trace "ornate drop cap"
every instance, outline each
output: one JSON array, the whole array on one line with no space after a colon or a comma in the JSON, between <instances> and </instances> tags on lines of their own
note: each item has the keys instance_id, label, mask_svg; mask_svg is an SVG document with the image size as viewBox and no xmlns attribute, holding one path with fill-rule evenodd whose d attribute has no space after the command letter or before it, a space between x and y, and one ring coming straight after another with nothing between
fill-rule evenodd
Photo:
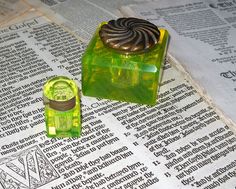
<instances>
[{"instance_id":1,"label":"ornate drop cap","mask_svg":"<svg viewBox=\"0 0 236 189\"><path fill-rule=\"evenodd\" d=\"M106 24L102 25L99 32L99 35L104 44L105 45L113 49L118 51L118 52L130 54L131 53L140 53L145 52L155 46L158 42L160 36L160 32L157 27L153 24L147 21L142 19L135 18L129 17L131 18L120 18L116 20L111 20Z\"/></svg>"}]
</instances>

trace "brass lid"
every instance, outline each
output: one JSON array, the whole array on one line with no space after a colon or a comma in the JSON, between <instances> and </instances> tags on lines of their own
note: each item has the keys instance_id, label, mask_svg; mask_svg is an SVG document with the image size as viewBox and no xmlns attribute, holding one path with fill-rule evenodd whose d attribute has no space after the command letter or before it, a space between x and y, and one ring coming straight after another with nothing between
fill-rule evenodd
<instances>
[{"instance_id":1,"label":"brass lid","mask_svg":"<svg viewBox=\"0 0 236 189\"><path fill-rule=\"evenodd\" d=\"M55 110L62 111L66 111L70 110L74 108L76 104L76 97L71 98L70 100L64 101L59 101L48 99L44 94L43 99L44 106L45 105L49 105L49 107Z\"/></svg>"},{"instance_id":2,"label":"brass lid","mask_svg":"<svg viewBox=\"0 0 236 189\"><path fill-rule=\"evenodd\" d=\"M147 21L142 19L135 18L129 17L131 18L120 18L116 20L111 20L106 24L102 25L99 32L99 35L104 44L105 45L113 49L118 51L118 52L130 54L131 53L140 53L145 52L156 45L158 42L160 36L160 32L157 27L153 24Z\"/></svg>"}]
</instances>

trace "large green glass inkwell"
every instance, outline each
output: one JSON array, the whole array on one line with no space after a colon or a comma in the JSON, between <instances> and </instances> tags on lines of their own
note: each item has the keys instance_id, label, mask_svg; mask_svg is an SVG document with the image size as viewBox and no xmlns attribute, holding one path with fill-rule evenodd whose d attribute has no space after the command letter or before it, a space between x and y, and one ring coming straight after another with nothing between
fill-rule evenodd
<instances>
[{"instance_id":1,"label":"large green glass inkwell","mask_svg":"<svg viewBox=\"0 0 236 189\"><path fill-rule=\"evenodd\" d=\"M48 137L79 137L81 132L80 111L80 103L78 87L74 81L66 77L62 76L58 76L53 78L46 82L43 89L43 96L45 108L46 129Z\"/></svg>"},{"instance_id":2,"label":"large green glass inkwell","mask_svg":"<svg viewBox=\"0 0 236 189\"><path fill-rule=\"evenodd\" d=\"M136 103L154 105L156 102L158 89L160 81L163 63L164 62L169 36L167 31L163 29L159 29L153 24L145 20L134 18L119 18L119 19L101 23L89 44L82 58L82 91L84 95L103 98Z\"/></svg>"}]
</instances>

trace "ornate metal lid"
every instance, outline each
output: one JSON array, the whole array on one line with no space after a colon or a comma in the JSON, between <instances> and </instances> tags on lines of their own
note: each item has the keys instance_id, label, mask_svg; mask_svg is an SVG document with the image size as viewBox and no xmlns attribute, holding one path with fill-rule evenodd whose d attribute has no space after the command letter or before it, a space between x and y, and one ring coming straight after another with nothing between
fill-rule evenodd
<instances>
[{"instance_id":1,"label":"ornate metal lid","mask_svg":"<svg viewBox=\"0 0 236 189\"><path fill-rule=\"evenodd\" d=\"M129 17L131 18L120 18L116 20L111 20L106 24L102 25L99 32L99 35L104 44L105 45L120 52L129 54L132 53L138 53L145 52L149 49L155 46L158 42L160 36L160 32L157 27L153 24L147 21L142 19L135 18Z\"/></svg>"}]
</instances>

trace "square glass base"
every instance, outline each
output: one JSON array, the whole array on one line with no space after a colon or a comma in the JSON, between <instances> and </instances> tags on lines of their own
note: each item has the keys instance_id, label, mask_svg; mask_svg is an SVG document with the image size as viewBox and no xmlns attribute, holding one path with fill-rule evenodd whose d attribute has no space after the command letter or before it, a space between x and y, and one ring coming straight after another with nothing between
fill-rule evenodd
<instances>
[{"instance_id":1,"label":"square glass base","mask_svg":"<svg viewBox=\"0 0 236 189\"><path fill-rule=\"evenodd\" d=\"M164 61L169 37L168 33L165 29L160 29L160 38L158 43L151 49L145 53L131 54L123 54L105 46L99 36L99 31L100 25L89 44L82 58L82 91L84 95L89 96L122 101L153 105L156 104L157 94L159 83L161 78L162 68Z\"/></svg>"}]
</instances>

